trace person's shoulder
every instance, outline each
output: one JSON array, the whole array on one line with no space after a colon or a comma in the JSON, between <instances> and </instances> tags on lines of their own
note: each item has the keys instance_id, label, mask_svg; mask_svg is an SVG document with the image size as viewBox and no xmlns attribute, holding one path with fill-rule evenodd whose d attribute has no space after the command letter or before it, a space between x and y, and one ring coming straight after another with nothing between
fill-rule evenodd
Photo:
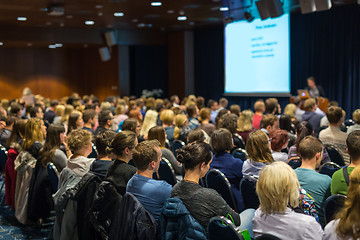
<instances>
[{"instance_id":1,"label":"person's shoulder","mask_svg":"<svg viewBox=\"0 0 360 240\"><path fill-rule=\"evenodd\" d=\"M332 181L334 181L334 179L337 180L343 176L343 169L342 168L334 172L334 174L332 176Z\"/></svg>"}]
</instances>

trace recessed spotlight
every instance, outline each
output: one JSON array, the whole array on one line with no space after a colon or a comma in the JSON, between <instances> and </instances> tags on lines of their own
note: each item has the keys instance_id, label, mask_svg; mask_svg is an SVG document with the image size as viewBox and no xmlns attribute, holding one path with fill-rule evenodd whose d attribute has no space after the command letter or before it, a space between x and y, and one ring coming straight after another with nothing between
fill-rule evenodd
<instances>
[{"instance_id":1,"label":"recessed spotlight","mask_svg":"<svg viewBox=\"0 0 360 240\"><path fill-rule=\"evenodd\" d=\"M56 49L56 46L54 45L49 45L48 48L52 49Z\"/></svg>"},{"instance_id":2,"label":"recessed spotlight","mask_svg":"<svg viewBox=\"0 0 360 240\"><path fill-rule=\"evenodd\" d=\"M61 47L64 46L60 43L55 43L55 47Z\"/></svg>"},{"instance_id":3,"label":"recessed spotlight","mask_svg":"<svg viewBox=\"0 0 360 240\"><path fill-rule=\"evenodd\" d=\"M229 8L227 7L220 7L220 9L218 10L223 11L229 11Z\"/></svg>"},{"instance_id":4,"label":"recessed spotlight","mask_svg":"<svg viewBox=\"0 0 360 240\"><path fill-rule=\"evenodd\" d=\"M64 27L66 25L64 23L60 23L60 27Z\"/></svg>"},{"instance_id":5,"label":"recessed spotlight","mask_svg":"<svg viewBox=\"0 0 360 240\"><path fill-rule=\"evenodd\" d=\"M116 17L120 17L124 16L124 13L122 12L115 12L114 15Z\"/></svg>"},{"instance_id":6,"label":"recessed spotlight","mask_svg":"<svg viewBox=\"0 0 360 240\"><path fill-rule=\"evenodd\" d=\"M103 14L104 13L100 12L99 11L98 16L103 16Z\"/></svg>"},{"instance_id":7,"label":"recessed spotlight","mask_svg":"<svg viewBox=\"0 0 360 240\"><path fill-rule=\"evenodd\" d=\"M27 43L27 46L30 47L32 46L32 43Z\"/></svg>"},{"instance_id":8,"label":"recessed spotlight","mask_svg":"<svg viewBox=\"0 0 360 240\"><path fill-rule=\"evenodd\" d=\"M3 42L0 42L0 46L4 45L3 44Z\"/></svg>"},{"instance_id":9,"label":"recessed spotlight","mask_svg":"<svg viewBox=\"0 0 360 240\"><path fill-rule=\"evenodd\" d=\"M177 20L182 21L186 21L187 19L187 17L185 16L178 16Z\"/></svg>"},{"instance_id":10,"label":"recessed spotlight","mask_svg":"<svg viewBox=\"0 0 360 240\"><path fill-rule=\"evenodd\" d=\"M67 15L66 18L71 19L74 17L71 15Z\"/></svg>"},{"instance_id":11,"label":"recessed spotlight","mask_svg":"<svg viewBox=\"0 0 360 240\"><path fill-rule=\"evenodd\" d=\"M84 24L89 25L94 25L95 22L91 20L88 20L84 22L86 23Z\"/></svg>"},{"instance_id":12,"label":"recessed spotlight","mask_svg":"<svg viewBox=\"0 0 360 240\"><path fill-rule=\"evenodd\" d=\"M167 13L169 14L173 14L174 12L174 10L168 10Z\"/></svg>"},{"instance_id":13,"label":"recessed spotlight","mask_svg":"<svg viewBox=\"0 0 360 240\"><path fill-rule=\"evenodd\" d=\"M133 19L132 22L136 23L140 20L137 19Z\"/></svg>"},{"instance_id":14,"label":"recessed spotlight","mask_svg":"<svg viewBox=\"0 0 360 240\"><path fill-rule=\"evenodd\" d=\"M151 2L151 6L162 6L162 3L160 2Z\"/></svg>"},{"instance_id":15,"label":"recessed spotlight","mask_svg":"<svg viewBox=\"0 0 360 240\"><path fill-rule=\"evenodd\" d=\"M95 5L95 8L100 9L104 7L101 5Z\"/></svg>"},{"instance_id":16,"label":"recessed spotlight","mask_svg":"<svg viewBox=\"0 0 360 240\"><path fill-rule=\"evenodd\" d=\"M27 21L27 18L25 17L18 17L17 20L20 21Z\"/></svg>"}]
</instances>

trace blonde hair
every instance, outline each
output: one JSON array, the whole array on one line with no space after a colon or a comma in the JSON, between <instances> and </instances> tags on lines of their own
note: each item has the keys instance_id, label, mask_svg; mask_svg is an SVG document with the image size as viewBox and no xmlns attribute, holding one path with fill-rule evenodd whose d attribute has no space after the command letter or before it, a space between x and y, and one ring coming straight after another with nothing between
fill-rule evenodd
<instances>
[{"instance_id":1,"label":"blonde hair","mask_svg":"<svg viewBox=\"0 0 360 240\"><path fill-rule=\"evenodd\" d=\"M262 168L260 172L258 180L256 184L256 191L260 201L260 208L264 214L284 213L288 205L294 208L299 205L299 184L298 179L293 169L287 164L281 161L277 161L270 164Z\"/></svg>"},{"instance_id":2,"label":"blonde hair","mask_svg":"<svg viewBox=\"0 0 360 240\"><path fill-rule=\"evenodd\" d=\"M269 140L268 137L265 132L264 132L260 130L256 130L258 131L251 132L248 137L245 149L250 159L256 162L260 162L268 164L274 162L271 152L269 144Z\"/></svg>"},{"instance_id":3,"label":"blonde hair","mask_svg":"<svg viewBox=\"0 0 360 240\"><path fill-rule=\"evenodd\" d=\"M119 104L118 104L115 109L115 115L119 115L124 114L125 110L125 105Z\"/></svg>"},{"instance_id":4,"label":"blonde hair","mask_svg":"<svg viewBox=\"0 0 360 240\"><path fill-rule=\"evenodd\" d=\"M174 120L175 115L173 111L169 109L167 109L163 110L160 114L160 119L163 123L168 125L172 125Z\"/></svg>"},{"instance_id":5,"label":"blonde hair","mask_svg":"<svg viewBox=\"0 0 360 240\"><path fill-rule=\"evenodd\" d=\"M254 113L250 110L246 110L242 111L239 118L238 117L237 127L237 131L242 132L246 131L250 131L253 127L252 126L252 120Z\"/></svg>"},{"instance_id":6,"label":"blonde hair","mask_svg":"<svg viewBox=\"0 0 360 240\"><path fill-rule=\"evenodd\" d=\"M92 134L90 131L82 129L74 129L76 130L72 130L67 136L66 141L71 151L72 150L74 152L79 150L85 146L87 146L89 142L92 138Z\"/></svg>"},{"instance_id":7,"label":"blonde hair","mask_svg":"<svg viewBox=\"0 0 360 240\"><path fill-rule=\"evenodd\" d=\"M201 122L202 122L207 119L210 119L211 113L211 112L210 108L207 108L205 107L201 109L199 115L200 115L199 120Z\"/></svg>"},{"instance_id":8,"label":"blonde hair","mask_svg":"<svg viewBox=\"0 0 360 240\"><path fill-rule=\"evenodd\" d=\"M355 123L360 124L360 109L356 109L353 113L352 117L353 115L353 121L354 119Z\"/></svg>"},{"instance_id":9,"label":"blonde hair","mask_svg":"<svg viewBox=\"0 0 360 240\"><path fill-rule=\"evenodd\" d=\"M42 124L42 120L34 118L31 118L26 122L25 127L25 134L24 138L23 149L26 150L30 149L31 146L37 141L41 143L43 140L43 134L41 130Z\"/></svg>"},{"instance_id":10,"label":"blonde hair","mask_svg":"<svg viewBox=\"0 0 360 240\"><path fill-rule=\"evenodd\" d=\"M100 107L102 111L103 110L110 110L111 106L111 103L107 102L102 102Z\"/></svg>"},{"instance_id":11,"label":"blonde hair","mask_svg":"<svg viewBox=\"0 0 360 240\"><path fill-rule=\"evenodd\" d=\"M63 116L63 115L65 111L65 106L63 105L57 105L55 110L56 116Z\"/></svg>"},{"instance_id":12,"label":"blonde hair","mask_svg":"<svg viewBox=\"0 0 360 240\"><path fill-rule=\"evenodd\" d=\"M295 116L296 109L296 105L292 103L288 103L290 104L287 104L284 110L284 114L286 114L290 116L292 118L296 117Z\"/></svg>"},{"instance_id":13,"label":"blonde hair","mask_svg":"<svg viewBox=\"0 0 360 240\"><path fill-rule=\"evenodd\" d=\"M74 107L71 105L66 105L64 114L63 114L61 119L61 123L68 122L69 117L72 112L74 111Z\"/></svg>"},{"instance_id":14,"label":"blonde hair","mask_svg":"<svg viewBox=\"0 0 360 240\"><path fill-rule=\"evenodd\" d=\"M350 175L350 182L349 187L347 193L347 197L344 204L343 208L338 212L335 218L339 220L338 224L336 228L336 232L341 238L352 239L360 239L360 166L357 166Z\"/></svg>"},{"instance_id":15,"label":"blonde hair","mask_svg":"<svg viewBox=\"0 0 360 240\"><path fill-rule=\"evenodd\" d=\"M185 114L179 114L175 116L175 126L173 135L175 139L178 139L180 134L180 128L184 126L186 124L187 118Z\"/></svg>"},{"instance_id":16,"label":"blonde hair","mask_svg":"<svg viewBox=\"0 0 360 240\"><path fill-rule=\"evenodd\" d=\"M306 112L307 111L311 111L312 109L316 104L316 102L314 98L310 98L306 100L305 101L303 105L303 106Z\"/></svg>"},{"instance_id":17,"label":"blonde hair","mask_svg":"<svg viewBox=\"0 0 360 240\"><path fill-rule=\"evenodd\" d=\"M148 110L145 115L145 116L140 133L140 136L147 136L148 134L149 129L157 125L157 121L158 113L156 111L152 110Z\"/></svg>"}]
</instances>

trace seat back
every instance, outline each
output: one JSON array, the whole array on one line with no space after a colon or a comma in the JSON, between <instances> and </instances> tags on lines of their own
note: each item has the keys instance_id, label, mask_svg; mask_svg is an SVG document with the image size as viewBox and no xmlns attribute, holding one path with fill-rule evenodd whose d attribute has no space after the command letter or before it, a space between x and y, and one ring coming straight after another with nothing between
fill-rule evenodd
<instances>
[{"instance_id":1,"label":"seat back","mask_svg":"<svg viewBox=\"0 0 360 240\"><path fill-rule=\"evenodd\" d=\"M98 154L96 147L92 142L92 151L88 156L88 158L97 158Z\"/></svg>"},{"instance_id":2,"label":"seat back","mask_svg":"<svg viewBox=\"0 0 360 240\"><path fill-rule=\"evenodd\" d=\"M340 169L341 167L337 164L333 162L327 162L325 163L320 166L319 173L328 175L329 177L333 177L332 176L335 172L336 171Z\"/></svg>"},{"instance_id":3,"label":"seat back","mask_svg":"<svg viewBox=\"0 0 360 240\"><path fill-rule=\"evenodd\" d=\"M207 229L208 233L208 239L211 240L221 240L225 239L230 240L245 240L243 236L233 223L228 219L222 216L218 216L210 219Z\"/></svg>"},{"instance_id":4,"label":"seat back","mask_svg":"<svg viewBox=\"0 0 360 240\"><path fill-rule=\"evenodd\" d=\"M295 169L301 166L301 161L299 157L293 157L288 160L288 165L292 167L294 169Z\"/></svg>"},{"instance_id":5,"label":"seat back","mask_svg":"<svg viewBox=\"0 0 360 240\"><path fill-rule=\"evenodd\" d=\"M170 184L170 185L174 186L177 182L175 175L175 172L171 164L167 159L163 157L160 164L159 169L157 173L154 173L153 178L159 180L163 180Z\"/></svg>"},{"instance_id":6,"label":"seat back","mask_svg":"<svg viewBox=\"0 0 360 240\"><path fill-rule=\"evenodd\" d=\"M58 184L60 176L59 172L58 171L53 163L49 162L47 165L47 169L48 175L49 176L52 187L52 193L55 193L58 189Z\"/></svg>"},{"instance_id":7,"label":"seat back","mask_svg":"<svg viewBox=\"0 0 360 240\"><path fill-rule=\"evenodd\" d=\"M241 148L236 148L232 149L230 153L234 156L233 157L241 159L243 161L244 161L248 158L247 154L245 150Z\"/></svg>"},{"instance_id":8,"label":"seat back","mask_svg":"<svg viewBox=\"0 0 360 240\"><path fill-rule=\"evenodd\" d=\"M325 147L329 155L331 161L337 164L341 167L345 166L345 163L342 156L340 154L336 149L336 148L330 145L326 145Z\"/></svg>"},{"instance_id":9,"label":"seat back","mask_svg":"<svg viewBox=\"0 0 360 240\"><path fill-rule=\"evenodd\" d=\"M177 139L173 141L171 147L171 149L175 156L176 156L176 150L182 148L185 144L184 142L178 139Z\"/></svg>"},{"instance_id":10,"label":"seat back","mask_svg":"<svg viewBox=\"0 0 360 240\"><path fill-rule=\"evenodd\" d=\"M325 200L324 207L324 212L326 224L330 222L330 221L334 219L336 213L343 207L346 197L345 195L337 194L329 197Z\"/></svg>"},{"instance_id":11,"label":"seat back","mask_svg":"<svg viewBox=\"0 0 360 240\"><path fill-rule=\"evenodd\" d=\"M205 175L206 186L215 190L219 193L231 208L238 212L238 207L233 194L230 183L226 177L220 170L216 169L212 169Z\"/></svg>"},{"instance_id":12,"label":"seat back","mask_svg":"<svg viewBox=\"0 0 360 240\"><path fill-rule=\"evenodd\" d=\"M253 177L247 176L240 181L240 191L242 195L245 209L252 208L256 209L258 208L260 203L256 191L256 185L257 179Z\"/></svg>"},{"instance_id":13,"label":"seat back","mask_svg":"<svg viewBox=\"0 0 360 240\"><path fill-rule=\"evenodd\" d=\"M234 133L233 136L233 137L238 139L238 141L237 141L239 145L238 147L244 149L245 149L245 144L243 139L238 133Z\"/></svg>"},{"instance_id":14,"label":"seat back","mask_svg":"<svg viewBox=\"0 0 360 240\"><path fill-rule=\"evenodd\" d=\"M256 240L281 240L281 239L273 235L269 234L264 234L256 238L254 239Z\"/></svg>"},{"instance_id":15,"label":"seat back","mask_svg":"<svg viewBox=\"0 0 360 240\"><path fill-rule=\"evenodd\" d=\"M5 165L7 161L7 151L5 147L0 144L0 164L1 172L4 172L5 168Z\"/></svg>"}]
</instances>

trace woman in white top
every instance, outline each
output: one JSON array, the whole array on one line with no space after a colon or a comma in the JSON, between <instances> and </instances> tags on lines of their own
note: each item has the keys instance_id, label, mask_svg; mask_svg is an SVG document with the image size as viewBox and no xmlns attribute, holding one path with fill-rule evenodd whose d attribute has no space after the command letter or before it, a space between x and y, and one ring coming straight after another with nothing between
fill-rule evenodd
<instances>
[{"instance_id":1,"label":"woman in white top","mask_svg":"<svg viewBox=\"0 0 360 240\"><path fill-rule=\"evenodd\" d=\"M288 154L284 152L280 152L287 147L289 138L288 133L284 130L277 129L277 130L271 132L269 136L270 137L272 154L274 161L281 161L287 163L288 158Z\"/></svg>"},{"instance_id":2,"label":"woman in white top","mask_svg":"<svg viewBox=\"0 0 360 240\"><path fill-rule=\"evenodd\" d=\"M292 208L299 206L299 183L296 175L292 168L283 162L277 161L279 162L274 162L262 168L257 182L256 189L260 202L260 206L256 211L253 220L253 231L255 238L264 234L270 234L283 240L294 239L311 239L318 240L323 238L323 231L320 224L311 216L295 212Z\"/></svg>"},{"instance_id":3,"label":"woman in white top","mask_svg":"<svg viewBox=\"0 0 360 240\"><path fill-rule=\"evenodd\" d=\"M345 200L344 207L339 211L334 220L328 223L325 228L323 240L335 240L360 239L360 168L359 166L354 169L350 175L350 182L347 194L347 199Z\"/></svg>"}]
</instances>

